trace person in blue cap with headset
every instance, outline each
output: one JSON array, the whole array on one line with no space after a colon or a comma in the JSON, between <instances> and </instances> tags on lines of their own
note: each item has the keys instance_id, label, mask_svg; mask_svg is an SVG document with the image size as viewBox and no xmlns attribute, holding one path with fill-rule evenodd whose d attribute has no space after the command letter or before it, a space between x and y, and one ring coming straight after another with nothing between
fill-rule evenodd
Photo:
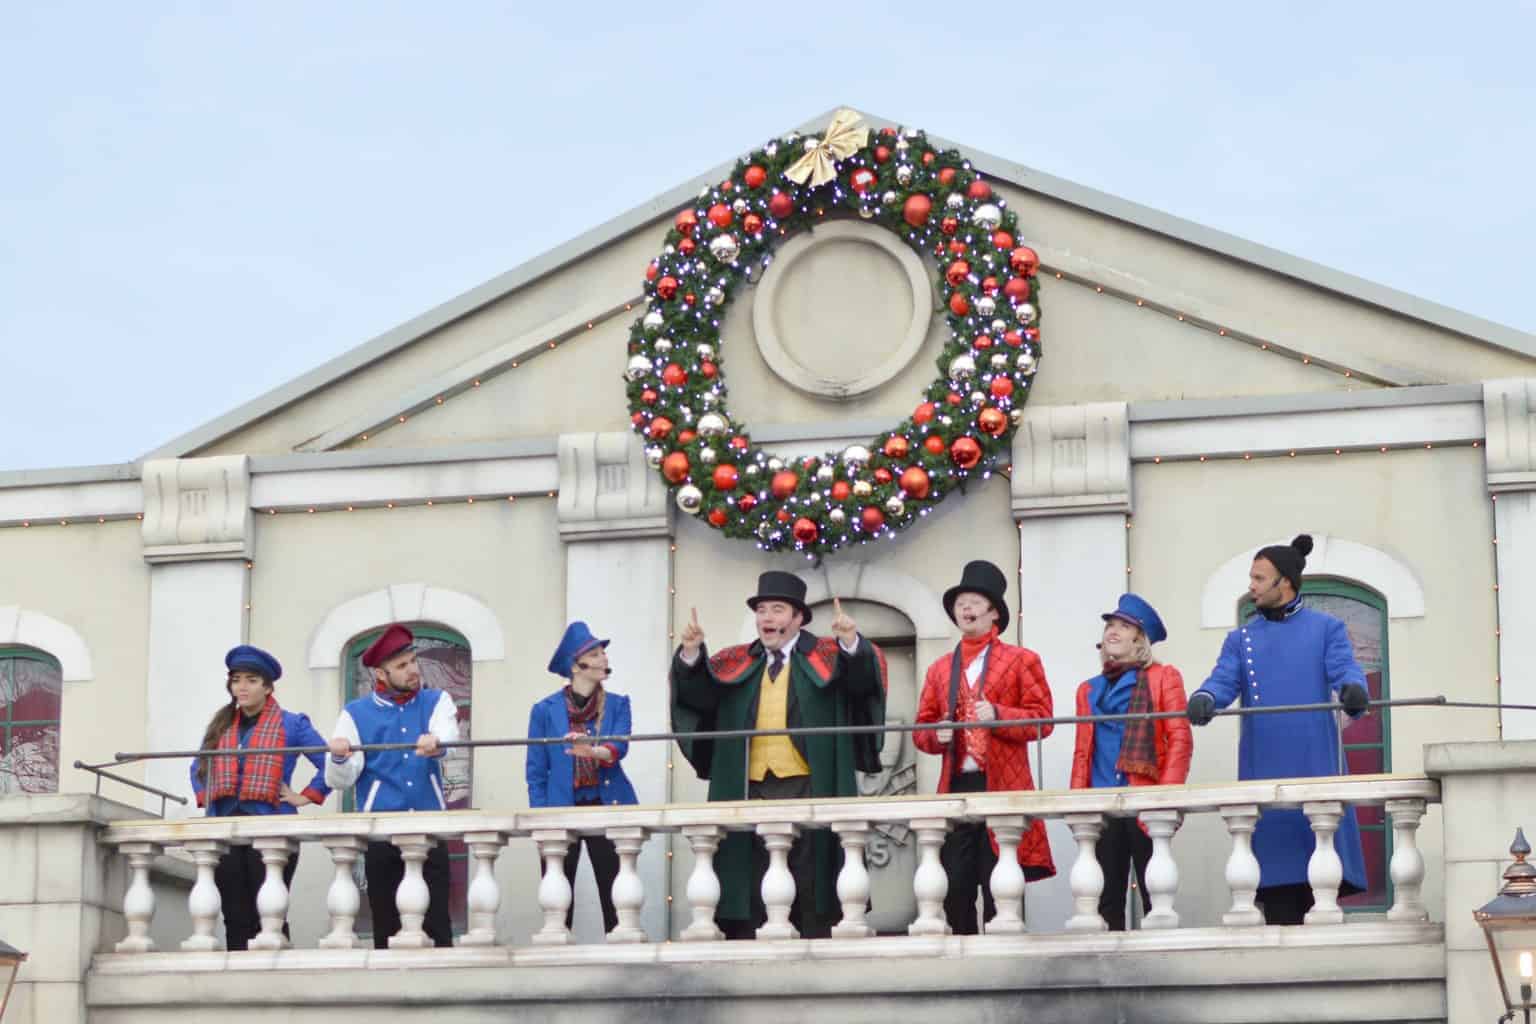
<instances>
[{"instance_id":1,"label":"person in blue cap with headset","mask_svg":"<svg viewBox=\"0 0 1536 1024\"><path fill-rule=\"evenodd\" d=\"M568 680L567 685L533 705L527 733L530 738L564 737L566 744L529 744L525 771L531 808L637 804L637 795L621 764L629 743L613 738L628 736L632 728L629 697L609 691L603 683L611 673L606 649L610 641L596 638L584 621L570 622L548 666L549 671ZM618 924L611 891L619 869L619 859L612 841L601 835L587 834L574 839L564 860L564 874L574 887L583 842L597 883L605 934ZM574 900L565 917L568 929L573 919Z\"/></svg>"},{"instance_id":2,"label":"person in blue cap with headset","mask_svg":"<svg viewBox=\"0 0 1536 1024\"><path fill-rule=\"evenodd\" d=\"M1100 644L1101 674L1080 684L1076 696L1077 716L1186 711L1183 677L1175 667L1155 662L1151 647L1167 638L1167 630L1155 609L1137 594L1122 594L1115 609L1102 615L1104 625ZM1186 717L1078 723L1076 733L1071 788L1114 788L1126 786L1181 785L1188 779L1192 753L1192 731ZM1110 817L1096 846L1096 856L1105 876L1098 911L1111 931L1124 931L1126 926L1126 897L1130 870L1134 868L1144 912L1151 909L1144 876L1152 853L1152 843L1134 817Z\"/></svg>"},{"instance_id":3,"label":"person in blue cap with headset","mask_svg":"<svg viewBox=\"0 0 1536 1024\"><path fill-rule=\"evenodd\" d=\"M306 715L281 709L272 692L282 673L280 662L266 651L248 644L233 647L225 656L227 701L220 706L207 725L200 749L222 751L276 749L287 747L323 747L326 743ZM323 803L331 790L325 779L323 754L306 755L316 771L308 787L297 792L290 787L299 755L253 754L245 756L198 757L191 766L191 783L198 806L205 807L207 816L255 816L296 813L298 807ZM221 900L228 950L243 951L262 928L255 899L267 873L259 852L248 844L231 847L216 864L214 878ZM284 883L291 884L298 858L296 849L284 867Z\"/></svg>"}]
</instances>

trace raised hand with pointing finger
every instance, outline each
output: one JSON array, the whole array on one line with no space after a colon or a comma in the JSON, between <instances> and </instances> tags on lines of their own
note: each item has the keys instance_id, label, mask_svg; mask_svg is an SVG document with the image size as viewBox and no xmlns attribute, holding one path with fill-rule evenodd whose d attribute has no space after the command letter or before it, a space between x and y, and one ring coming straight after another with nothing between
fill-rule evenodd
<instances>
[{"instance_id":1,"label":"raised hand with pointing finger","mask_svg":"<svg viewBox=\"0 0 1536 1024\"><path fill-rule=\"evenodd\" d=\"M853 618L845 613L838 598L834 597L834 616L829 628L846 649L851 649L856 645L858 637L857 627Z\"/></svg>"},{"instance_id":2,"label":"raised hand with pointing finger","mask_svg":"<svg viewBox=\"0 0 1536 1024\"><path fill-rule=\"evenodd\" d=\"M680 638L682 653L685 658L690 661L696 657L704 641L704 632L698 621L696 608L691 608L691 619L683 627Z\"/></svg>"}]
</instances>

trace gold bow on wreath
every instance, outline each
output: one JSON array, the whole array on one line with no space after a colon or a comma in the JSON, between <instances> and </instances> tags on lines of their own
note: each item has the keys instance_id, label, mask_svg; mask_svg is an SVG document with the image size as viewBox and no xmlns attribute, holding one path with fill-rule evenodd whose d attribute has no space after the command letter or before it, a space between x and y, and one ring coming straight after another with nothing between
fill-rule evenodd
<instances>
[{"instance_id":1,"label":"gold bow on wreath","mask_svg":"<svg viewBox=\"0 0 1536 1024\"><path fill-rule=\"evenodd\" d=\"M798 184L805 185L809 179L810 187L820 187L836 177L835 161L847 158L866 144L869 132L867 127L861 124L861 116L855 111L845 108L836 112L821 139L784 172L785 177Z\"/></svg>"}]
</instances>

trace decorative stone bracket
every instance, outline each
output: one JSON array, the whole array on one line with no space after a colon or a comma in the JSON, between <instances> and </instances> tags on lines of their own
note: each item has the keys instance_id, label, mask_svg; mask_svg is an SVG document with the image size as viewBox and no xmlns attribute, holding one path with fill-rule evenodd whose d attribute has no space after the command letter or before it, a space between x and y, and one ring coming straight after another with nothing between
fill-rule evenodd
<instances>
[{"instance_id":1,"label":"decorative stone bracket","mask_svg":"<svg viewBox=\"0 0 1536 1024\"><path fill-rule=\"evenodd\" d=\"M1095 403L1077 406L1027 407L1013 443L1012 506L1015 518L1131 511L1129 433L1126 403Z\"/></svg>"},{"instance_id":2,"label":"decorative stone bracket","mask_svg":"<svg viewBox=\"0 0 1536 1024\"><path fill-rule=\"evenodd\" d=\"M666 536L673 535L673 512L666 488L656 472L647 465L639 439L627 432L561 434L558 441L559 491L557 514L561 538L568 542Z\"/></svg>"},{"instance_id":3,"label":"decorative stone bracket","mask_svg":"<svg viewBox=\"0 0 1536 1024\"><path fill-rule=\"evenodd\" d=\"M250 471L247 455L183 459L146 460L142 468L144 511L142 527L145 560L151 563L250 558L252 553L252 511L250 505Z\"/></svg>"},{"instance_id":4,"label":"decorative stone bracket","mask_svg":"<svg viewBox=\"0 0 1536 1024\"><path fill-rule=\"evenodd\" d=\"M1486 439L1486 467L1488 490L1493 493L1536 490L1536 377L1487 381L1483 383Z\"/></svg>"}]
</instances>

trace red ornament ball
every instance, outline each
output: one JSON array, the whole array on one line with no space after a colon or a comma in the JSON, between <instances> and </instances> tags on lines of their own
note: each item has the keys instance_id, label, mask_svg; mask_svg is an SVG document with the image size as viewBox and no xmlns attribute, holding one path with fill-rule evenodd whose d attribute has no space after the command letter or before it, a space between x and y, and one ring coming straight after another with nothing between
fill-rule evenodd
<instances>
[{"instance_id":1,"label":"red ornament ball","mask_svg":"<svg viewBox=\"0 0 1536 1024\"><path fill-rule=\"evenodd\" d=\"M863 195L876 186L878 179L874 171L865 167L861 167L854 170L849 177L849 184L855 193Z\"/></svg>"},{"instance_id":2,"label":"red ornament ball","mask_svg":"<svg viewBox=\"0 0 1536 1024\"><path fill-rule=\"evenodd\" d=\"M963 242L953 238L948 244L947 249L951 256L959 256L964 254L967 250L968 246Z\"/></svg>"},{"instance_id":3,"label":"red ornament ball","mask_svg":"<svg viewBox=\"0 0 1536 1024\"><path fill-rule=\"evenodd\" d=\"M973 346L979 350L986 350L993 346L992 338L987 334L977 335L973 340Z\"/></svg>"},{"instance_id":4,"label":"red ornament ball","mask_svg":"<svg viewBox=\"0 0 1536 1024\"><path fill-rule=\"evenodd\" d=\"M874 506L867 506L860 512L860 524L864 531L872 533L879 531L884 525L886 519L882 510Z\"/></svg>"},{"instance_id":5,"label":"red ornament ball","mask_svg":"<svg viewBox=\"0 0 1536 1024\"><path fill-rule=\"evenodd\" d=\"M996 278L992 276L988 276L981 281L981 288L984 295L995 295L999 289L999 283Z\"/></svg>"},{"instance_id":6,"label":"red ornament ball","mask_svg":"<svg viewBox=\"0 0 1536 1024\"><path fill-rule=\"evenodd\" d=\"M760 233L763 228L763 219L758 213L748 213L743 218L743 228L748 234L755 235Z\"/></svg>"},{"instance_id":7,"label":"red ornament ball","mask_svg":"<svg viewBox=\"0 0 1536 1024\"><path fill-rule=\"evenodd\" d=\"M779 508L775 514L775 518L782 523L787 523L792 518L790 512L784 508Z\"/></svg>"},{"instance_id":8,"label":"red ornament ball","mask_svg":"<svg viewBox=\"0 0 1536 1024\"><path fill-rule=\"evenodd\" d=\"M926 224L931 213L932 203L928 196L921 194L915 194L908 197L903 207L903 218L906 223L915 228L920 228Z\"/></svg>"},{"instance_id":9,"label":"red ornament ball","mask_svg":"<svg viewBox=\"0 0 1536 1024\"><path fill-rule=\"evenodd\" d=\"M701 362L700 371L701 375L707 379L714 379L718 374L718 368L715 363L708 361Z\"/></svg>"},{"instance_id":10,"label":"red ornament ball","mask_svg":"<svg viewBox=\"0 0 1536 1024\"><path fill-rule=\"evenodd\" d=\"M1003 230L998 230L993 234L992 239L993 245L1000 250L1007 250L1012 248L1014 244L1014 238L1012 234Z\"/></svg>"},{"instance_id":11,"label":"red ornament ball","mask_svg":"<svg viewBox=\"0 0 1536 1024\"><path fill-rule=\"evenodd\" d=\"M676 484L680 483L688 477L690 470L690 461L688 455L683 452L673 452L664 459L662 465L663 476L671 483Z\"/></svg>"},{"instance_id":12,"label":"red ornament ball","mask_svg":"<svg viewBox=\"0 0 1536 1024\"><path fill-rule=\"evenodd\" d=\"M940 225L941 232L946 235L953 235L957 232L959 225L958 218L947 216L941 220Z\"/></svg>"},{"instance_id":13,"label":"red ornament ball","mask_svg":"<svg viewBox=\"0 0 1536 1024\"><path fill-rule=\"evenodd\" d=\"M749 446L749 442L747 438L739 435L732 437L729 443L730 448L741 450L746 450Z\"/></svg>"},{"instance_id":14,"label":"red ornament ball","mask_svg":"<svg viewBox=\"0 0 1536 1024\"><path fill-rule=\"evenodd\" d=\"M719 228L726 228L734 221L734 215L729 205L718 203L711 206L707 215L711 223Z\"/></svg>"},{"instance_id":15,"label":"red ornament ball","mask_svg":"<svg viewBox=\"0 0 1536 1024\"><path fill-rule=\"evenodd\" d=\"M721 528L727 523L727 514L722 508L714 508L708 514L707 518L709 523L716 528Z\"/></svg>"},{"instance_id":16,"label":"red ornament ball","mask_svg":"<svg viewBox=\"0 0 1536 1024\"><path fill-rule=\"evenodd\" d=\"M1009 377L1000 375L991 380L990 391L995 398L1006 398L1012 395L1015 389L1013 380Z\"/></svg>"},{"instance_id":17,"label":"red ornament ball","mask_svg":"<svg viewBox=\"0 0 1536 1024\"><path fill-rule=\"evenodd\" d=\"M981 447L975 439L968 436L962 436L954 441L950 447L950 455L953 462L962 469L970 469L978 463L981 457Z\"/></svg>"},{"instance_id":18,"label":"red ornament ball","mask_svg":"<svg viewBox=\"0 0 1536 1024\"><path fill-rule=\"evenodd\" d=\"M641 399L644 404L651 405L655 404L659 399L659 395L654 389L646 388L641 392Z\"/></svg>"},{"instance_id":19,"label":"red ornament ball","mask_svg":"<svg viewBox=\"0 0 1536 1024\"><path fill-rule=\"evenodd\" d=\"M662 372L662 381L669 386L683 386L687 381L688 374L677 363L668 363Z\"/></svg>"},{"instance_id":20,"label":"red ornament ball","mask_svg":"<svg viewBox=\"0 0 1536 1024\"><path fill-rule=\"evenodd\" d=\"M946 402L950 405L959 405L962 401L961 395L955 392L949 392L946 397Z\"/></svg>"},{"instance_id":21,"label":"red ornament ball","mask_svg":"<svg viewBox=\"0 0 1536 1024\"><path fill-rule=\"evenodd\" d=\"M902 474L899 481L901 489L910 497L914 499L925 499L930 495L931 483L929 475L925 470L917 466L913 466L906 469Z\"/></svg>"},{"instance_id":22,"label":"red ornament ball","mask_svg":"<svg viewBox=\"0 0 1536 1024\"><path fill-rule=\"evenodd\" d=\"M790 215L794 209L794 202L788 194L781 192L776 192L769 200L769 212L774 218L782 219Z\"/></svg>"},{"instance_id":23,"label":"red ornament ball","mask_svg":"<svg viewBox=\"0 0 1536 1024\"><path fill-rule=\"evenodd\" d=\"M1017 331L1011 330L1004 333L1003 338L1004 343L1011 347L1018 347L1022 345L1023 341L1023 336Z\"/></svg>"},{"instance_id":24,"label":"red ornament ball","mask_svg":"<svg viewBox=\"0 0 1536 1024\"><path fill-rule=\"evenodd\" d=\"M801 517L795 520L792 530L793 535L797 542L804 544L810 544L815 542L819 535L819 527L814 521L806 517Z\"/></svg>"},{"instance_id":25,"label":"red ornament ball","mask_svg":"<svg viewBox=\"0 0 1536 1024\"><path fill-rule=\"evenodd\" d=\"M884 485L889 483L893 480L893 475L890 470L884 467L880 467L874 470L873 475L876 483Z\"/></svg>"},{"instance_id":26,"label":"red ornament ball","mask_svg":"<svg viewBox=\"0 0 1536 1024\"><path fill-rule=\"evenodd\" d=\"M1016 272L1028 276L1034 275L1039 267L1039 257L1035 250L1029 247L1019 247L1012 250L1010 254L1010 265Z\"/></svg>"},{"instance_id":27,"label":"red ornament ball","mask_svg":"<svg viewBox=\"0 0 1536 1024\"><path fill-rule=\"evenodd\" d=\"M776 499L783 500L794 494L799 484L799 477L795 472L788 470L781 470L772 477L770 488L771 492Z\"/></svg>"},{"instance_id":28,"label":"red ornament ball","mask_svg":"<svg viewBox=\"0 0 1536 1024\"><path fill-rule=\"evenodd\" d=\"M721 491L728 491L734 489L739 481L738 469L733 465L724 464L717 465L712 475L712 481L715 488Z\"/></svg>"},{"instance_id":29,"label":"red ornament ball","mask_svg":"<svg viewBox=\"0 0 1536 1024\"><path fill-rule=\"evenodd\" d=\"M683 295L683 301L687 306L692 306L696 303L697 298L694 292L688 292Z\"/></svg>"},{"instance_id":30,"label":"red ornament ball","mask_svg":"<svg viewBox=\"0 0 1536 1024\"><path fill-rule=\"evenodd\" d=\"M838 501L844 501L850 496L850 486L847 481L835 481L830 489L830 494L833 500Z\"/></svg>"},{"instance_id":31,"label":"red ornament ball","mask_svg":"<svg viewBox=\"0 0 1536 1024\"><path fill-rule=\"evenodd\" d=\"M939 179L940 183L946 186L950 185L954 182L956 175L955 169L951 167L944 167L939 173Z\"/></svg>"},{"instance_id":32,"label":"red ornament ball","mask_svg":"<svg viewBox=\"0 0 1536 1024\"><path fill-rule=\"evenodd\" d=\"M659 273L659 265L654 261L647 266L645 273L645 277L647 281L655 281Z\"/></svg>"},{"instance_id":33,"label":"red ornament ball","mask_svg":"<svg viewBox=\"0 0 1536 1024\"><path fill-rule=\"evenodd\" d=\"M1031 286L1027 277L1012 277L1006 284L1003 290L1005 296L1015 303L1026 301L1031 293Z\"/></svg>"},{"instance_id":34,"label":"red ornament ball","mask_svg":"<svg viewBox=\"0 0 1536 1024\"><path fill-rule=\"evenodd\" d=\"M932 454L942 454L945 449L945 441L940 435L932 434L924 439L924 446L925 450Z\"/></svg>"},{"instance_id":35,"label":"red ornament ball","mask_svg":"<svg viewBox=\"0 0 1536 1024\"><path fill-rule=\"evenodd\" d=\"M980 179L975 179L969 185L967 189L967 196L974 200L985 200L991 197L992 193L992 189L988 183Z\"/></svg>"},{"instance_id":36,"label":"red ornament ball","mask_svg":"<svg viewBox=\"0 0 1536 1024\"><path fill-rule=\"evenodd\" d=\"M656 290L659 297L665 301L670 301L676 294L679 284L676 278L669 275L660 278L656 285Z\"/></svg>"},{"instance_id":37,"label":"red ornament ball","mask_svg":"<svg viewBox=\"0 0 1536 1024\"><path fill-rule=\"evenodd\" d=\"M952 295L949 301L949 308L954 315L963 317L969 314L970 310L970 304L968 298L962 293L957 293Z\"/></svg>"},{"instance_id":38,"label":"red ornament ball","mask_svg":"<svg viewBox=\"0 0 1536 1024\"><path fill-rule=\"evenodd\" d=\"M665 438L672 430L674 426L673 422L669 419L663 416L657 416L652 420L648 429L648 433L651 438L659 440Z\"/></svg>"},{"instance_id":39,"label":"red ornament ball","mask_svg":"<svg viewBox=\"0 0 1536 1024\"><path fill-rule=\"evenodd\" d=\"M678 231L685 236L690 235L695 231L698 225L698 218L696 213L690 208L679 213L675 220L675 226Z\"/></svg>"},{"instance_id":40,"label":"red ornament ball","mask_svg":"<svg viewBox=\"0 0 1536 1024\"><path fill-rule=\"evenodd\" d=\"M632 413L631 417L632 425L639 426L645 421L645 414L637 411L638 412Z\"/></svg>"},{"instance_id":41,"label":"red ornament ball","mask_svg":"<svg viewBox=\"0 0 1536 1024\"><path fill-rule=\"evenodd\" d=\"M913 422L920 425L930 423L934 417L936 408L933 402L924 402L917 407L912 415Z\"/></svg>"},{"instance_id":42,"label":"red ornament ball","mask_svg":"<svg viewBox=\"0 0 1536 1024\"><path fill-rule=\"evenodd\" d=\"M760 187L767 181L767 174L766 169L758 165L751 165L745 171L743 177L744 182L749 189L755 189Z\"/></svg>"},{"instance_id":43,"label":"red ornament ball","mask_svg":"<svg viewBox=\"0 0 1536 1024\"><path fill-rule=\"evenodd\" d=\"M956 260L949 265L945 272L946 279L950 285L958 287L969 275L971 269L969 263L963 260Z\"/></svg>"},{"instance_id":44,"label":"red ornament ball","mask_svg":"<svg viewBox=\"0 0 1536 1024\"><path fill-rule=\"evenodd\" d=\"M996 407L987 407L981 411L977 418L977 427L992 437L1000 436L1008 426L1008 416Z\"/></svg>"},{"instance_id":45,"label":"red ornament ball","mask_svg":"<svg viewBox=\"0 0 1536 1024\"><path fill-rule=\"evenodd\" d=\"M682 239L678 244L678 249L681 254L685 256L691 256L696 250L696 242L692 237Z\"/></svg>"},{"instance_id":46,"label":"red ornament ball","mask_svg":"<svg viewBox=\"0 0 1536 1024\"><path fill-rule=\"evenodd\" d=\"M924 166L928 166L932 165L936 158L935 154L931 151L927 151L922 154L922 162Z\"/></svg>"},{"instance_id":47,"label":"red ornament ball","mask_svg":"<svg viewBox=\"0 0 1536 1024\"><path fill-rule=\"evenodd\" d=\"M899 435L894 435L885 441L882 450L887 457L894 459L905 459L910 451L910 442L906 437Z\"/></svg>"},{"instance_id":48,"label":"red ornament ball","mask_svg":"<svg viewBox=\"0 0 1536 1024\"><path fill-rule=\"evenodd\" d=\"M737 500L737 507L743 512L749 512L757 503L758 500L755 494L747 493Z\"/></svg>"},{"instance_id":49,"label":"red ornament ball","mask_svg":"<svg viewBox=\"0 0 1536 1024\"><path fill-rule=\"evenodd\" d=\"M891 152L890 148L884 145L878 145L874 151L874 158L877 163L884 164L888 162L891 156Z\"/></svg>"},{"instance_id":50,"label":"red ornament ball","mask_svg":"<svg viewBox=\"0 0 1536 1024\"><path fill-rule=\"evenodd\" d=\"M690 429L684 429L679 434L677 438L677 444L685 446L693 442L696 438L696 432Z\"/></svg>"}]
</instances>

